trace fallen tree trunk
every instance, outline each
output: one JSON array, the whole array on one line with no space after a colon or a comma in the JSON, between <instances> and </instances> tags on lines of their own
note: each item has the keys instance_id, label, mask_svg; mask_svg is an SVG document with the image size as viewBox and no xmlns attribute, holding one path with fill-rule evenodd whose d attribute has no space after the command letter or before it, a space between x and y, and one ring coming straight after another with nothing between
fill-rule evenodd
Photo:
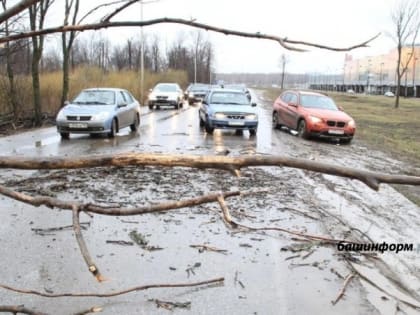
<instances>
[{"instance_id":1,"label":"fallen tree trunk","mask_svg":"<svg viewBox=\"0 0 420 315\"><path fill-rule=\"evenodd\" d=\"M307 170L315 172L338 176L359 180L374 190L378 190L381 183L396 184L420 185L420 177L416 176L396 175L392 175L318 162L310 160L279 156L240 156L236 157L218 156L174 155L139 153L124 153L120 154L111 154L75 157L27 157L5 156L0 157L0 168L31 169L72 169L111 166L143 166L186 167L204 169L220 169L230 171L235 174L239 174L239 170L244 167L263 166L280 166Z\"/></svg>"}]
</instances>

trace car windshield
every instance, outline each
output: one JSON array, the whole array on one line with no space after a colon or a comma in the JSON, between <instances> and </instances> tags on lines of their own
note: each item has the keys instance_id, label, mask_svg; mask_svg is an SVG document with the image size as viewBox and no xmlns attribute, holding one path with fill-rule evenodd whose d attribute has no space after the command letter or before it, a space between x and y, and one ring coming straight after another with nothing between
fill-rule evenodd
<instances>
[{"instance_id":1,"label":"car windshield","mask_svg":"<svg viewBox=\"0 0 420 315\"><path fill-rule=\"evenodd\" d=\"M244 105L248 105L249 101L245 94L241 93L229 92L216 92L211 95L210 103L215 104L225 104Z\"/></svg>"},{"instance_id":2,"label":"car windshield","mask_svg":"<svg viewBox=\"0 0 420 315\"><path fill-rule=\"evenodd\" d=\"M312 108L324 109L331 110L338 110L338 109L334 102L331 98L323 96L317 95L301 95L301 104L303 107Z\"/></svg>"},{"instance_id":3,"label":"car windshield","mask_svg":"<svg viewBox=\"0 0 420 315\"><path fill-rule=\"evenodd\" d=\"M115 104L115 93L114 91L102 90L84 90L74 99L72 103L75 104L101 105L111 105Z\"/></svg>"},{"instance_id":4,"label":"car windshield","mask_svg":"<svg viewBox=\"0 0 420 315\"><path fill-rule=\"evenodd\" d=\"M158 84L154 89L154 91L159 92L176 92L177 90L177 89L176 85L170 84Z\"/></svg>"}]
</instances>

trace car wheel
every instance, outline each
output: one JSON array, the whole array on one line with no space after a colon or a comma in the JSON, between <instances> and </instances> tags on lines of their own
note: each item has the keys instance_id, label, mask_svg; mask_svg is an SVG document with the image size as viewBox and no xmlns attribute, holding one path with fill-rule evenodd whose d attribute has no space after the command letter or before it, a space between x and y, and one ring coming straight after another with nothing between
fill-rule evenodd
<instances>
[{"instance_id":1,"label":"car wheel","mask_svg":"<svg viewBox=\"0 0 420 315\"><path fill-rule=\"evenodd\" d=\"M65 132L61 132L60 134L61 138L66 140L70 138L70 134Z\"/></svg>"},{"instance_id":2,"label":"car wheel","mask_svg":"<svg viewBox=\"0 0 420 315\"><path fill-rule=\"evenodd\" d=\"M109 133L108 132L108 137L110 138L114 138L117 132L117 123L116 119L113 119L111 129Z\"/></svg>"},{"instance_id":3,"label":"car wheel","mask_svg":"<svg viewBox=\"0 0 420 315\"><path fill-rule=\"evenodd\" d=\"M274 129L279 129L281 128L281 124L279 124L279 117L277 112L275 111L273 114L272 121L272 125Z\"/></svg>"},{"instance_id":4,"label":"car wheel","mask_svg":"<svg viewBox=\"0 0 420 315\"><path fill-rule=\"evenodd\" d=\"M206 121L204 127L205 125L205 129L207 133L212 134L214 130L214 129L213 127L209 125L208 121Z\"/></svg>"},{"instance_id":5,"label":"car wheel","mask_svg":"<svg viewBox=\"0 0 420 315\"><path fill-rule=\"evenodd\" d=\"M181 101L179 105L179 108L183 108L183 102Z\"/></svg>"},{"instance_id":6,"label":"car wheel","mask_svg":"<svg viewBox=\"0 0 420 315\"><path fill-rule=\"evenodd\" d=\"M249 129L250 136L255 136L257 131L256 129Z\"/></svg>"},{"instance_id":7,"label":"car wheel","mask_svg":"<svg viewBox=\"0 0 420 315\"><path fill-rule=\"evenodd\" d=\"M199 113L199 126L202 127L204 126L204 122L201 117Z\"/></svg>"},{"instance_id":8,"label":"car wheel","mask_svg":"<svg viewBox=\"0 0 420 315\"><path fill-rule=\"evenodd\" d=\"M149 106L149 110L153 110L153 105L149 105L148 108Z\"/></svg>"},{"instance_id":9,"label":"car wheel","mask_svg":"<svg viewBox=\"0 0 420 315\"><path fill-rule=\"evenodd\" d=\"M160 106L158 104L156 107L157 110L160 110Z\"/></svg>"},{"instance_id":10,"label":"car wheel","mask_svg":"<svg viewBox=\"0 0 420 315\"><path fill-rule=\"evenodd\" d=\"M139 116L136 112L133 124L130 125L131 132L132 131L134 132L137 131L140 124L140 121Z\"/></svg>"},{"instance_id":11,"label":"car wheel","mask_svg":"<svg viewBox=\"0 0 420 315\"><path fill-rule=\"evenodd\" d=\"M299 121L298 128L298 136L304 139L308 139L309 137L308 133L306 129L306 123L304 119L303 119Z\"/></svg>"}]
</instances>

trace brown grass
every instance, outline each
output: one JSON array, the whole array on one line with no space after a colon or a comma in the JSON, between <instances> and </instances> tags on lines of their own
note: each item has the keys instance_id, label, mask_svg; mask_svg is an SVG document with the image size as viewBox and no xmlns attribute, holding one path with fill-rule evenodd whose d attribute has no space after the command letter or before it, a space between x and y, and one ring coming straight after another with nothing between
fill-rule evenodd
<instances>
[{"instance_id":1,"label":"brown grass","mask_svg":"<svg viewBox=\"0 0 420 315\"><path fill-rule=\"evenodd\" d=\"M96 67L81 67L73 71L70 76L70 84L69 99L75 97L82 89L96 87L113 87L126 89L132 93L137 100L141 101L140 84L140 73L135 71L127 71L129 70L106 72ZM41 88L42 112L52 115L56 114L60 106L62 86L62 72L57 72L43 73L40 78ZM159 82L174 82L179 83L182 87L186 87L188 83L186 71L171 70L161 73L151 73L146 71L144 76L145 94L146 96L149 89ZM19 113L25 113L31 112L33 108L31 80L30 76L17 76L16 81L18 88ZM0 80L0 115L11 111L10 103L7 94L8 79L1 75Z\"/></svg>"}]
</instances>

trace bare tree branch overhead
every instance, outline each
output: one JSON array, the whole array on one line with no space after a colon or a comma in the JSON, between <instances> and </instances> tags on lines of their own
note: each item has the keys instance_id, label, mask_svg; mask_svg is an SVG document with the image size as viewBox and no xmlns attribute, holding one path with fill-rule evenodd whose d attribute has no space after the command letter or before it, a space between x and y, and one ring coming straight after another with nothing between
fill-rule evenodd
<instances>
[{"instance_id":1,"label":"bare tree branch overhead","mask_svg":"<svg viewBox=\"0 0 420 315\"><path fill-rule=\"evenodd\" d=\"M103 22L108 22L115 16L119 13L127 8L132 5L141 1L142 0L132 0L130 1L129 1L123 5L117 8L111 13L103 18L102 21Z\"/></svg>"},{"instance_id":2,"label":"bare tree branch overhead","mask_svg":"<svg viewBox=\"0 0 420 315\"><path fill-rule=\"evenodd\" d=\"M62 26L47 28L41 30L29 32L23 32L18 34L0 38L0 43L3 43L19 39L35 36L73 31L78 31L95 30L113 27L136 27L147 26L165 23L180 24L198 28L223 34L249 38L265 39L277 42L284 48L290 50L303 52L308 50L297 46L303 46L342 52L364 47L368 47L368 44L378 37L380 33L361 43L346 47L335 47L309 42L292 40L286 37L282 37L273 35L263 34L259 32L252 33L233 30L217 27L210 25L189 20L174 18L165 18L167 17L144 21L126 21L112 22L106 21L98 23L88 24Z\"/></svg>"},{"instance_id":3,"label":"bare tree branch overhead","mask_svg":"<svg viewBox=\"0 0 420 315\"><path fill-rule=\"evenodd\" d=\"M220 169L230 171L236 174L242 167L263 166L279 166L295 168L359 180L374 190L378 190L380 183L397 184L420 185L420 177L401 175L391 175L323 163L305 159L294 158L278 156L246 156L238 157L214 156L175 155L132 153L127 153L123 154L108 154L92 156L70 157L27 157L5 156L0 157L0 168L33 169L70 169L94 167L107 166L126 166L130 165L145 166L156 166L173 167L178 166L203 169Z\"/></svg>"},{"instance_id":4,"label":"bare tree branch overhead","mask_svg":"<svg viewBox=\"0 0 420 315\"><path fill-rule=\"evenodd\" d=\"M34 4L41 1L42 0L24 0L19 2L15 5L4 11L5 12L0 13L0 24L7 20L8 19L15 16L21 12L28 8Z\"/></svg>"}]
</instances>

